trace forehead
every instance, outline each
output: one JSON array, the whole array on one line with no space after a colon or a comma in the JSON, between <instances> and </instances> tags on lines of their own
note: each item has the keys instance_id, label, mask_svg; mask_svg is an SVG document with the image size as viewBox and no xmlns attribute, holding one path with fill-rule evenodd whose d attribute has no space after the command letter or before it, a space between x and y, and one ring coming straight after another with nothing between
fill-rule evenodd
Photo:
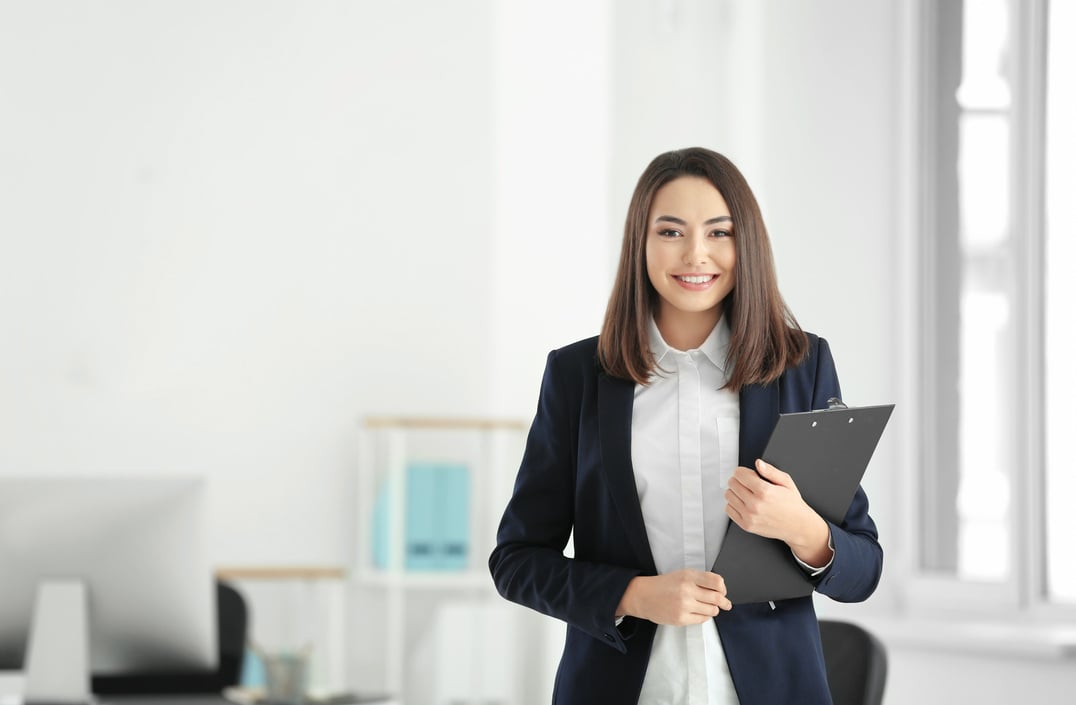
<instances>
[{"instance_id":1,"label":"forehead","mask_svg":"<svg viewBox=\"0 0 1076 705\"><path fill-rule=\"evenodd\" d=\"M703 220L730 214L728 207L722 195L709 180L698 176L681 176L665 184L656 191L651 206L650 213L651 219L664 215L674 215L684 219L696 218Z\"/></svg>"}]
</instances>

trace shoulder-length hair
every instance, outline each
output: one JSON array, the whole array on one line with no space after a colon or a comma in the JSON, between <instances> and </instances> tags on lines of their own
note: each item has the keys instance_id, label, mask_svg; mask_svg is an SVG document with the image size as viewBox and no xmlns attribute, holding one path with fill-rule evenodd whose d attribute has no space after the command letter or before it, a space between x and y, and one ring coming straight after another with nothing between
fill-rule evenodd
<instances>
[{"instance_id":1,"label":"shoulder-length hair","mask_svg":"<svg viewBox=\"0 0 1076 705\"><path fill-rule=\"evenodd\" d=\"M729 208L735 245L735 286L723 302L723 315L727 316L731 334L727 361L734 366L726 387L737 393L745 384L766 384L775 381L788 366L802 362L809 342L780 294L768 235L756 198L738 168L722 155L700 147L667 152L656 157L640 176L628 208L618 269L598 343L598 361L608 375L646 385L656 364L650 348L648 331L657 296L647 272L645 251L651 206L656 193L662 186L681 176L705 177L721 194Z\"/></svg>"}]
</instances>

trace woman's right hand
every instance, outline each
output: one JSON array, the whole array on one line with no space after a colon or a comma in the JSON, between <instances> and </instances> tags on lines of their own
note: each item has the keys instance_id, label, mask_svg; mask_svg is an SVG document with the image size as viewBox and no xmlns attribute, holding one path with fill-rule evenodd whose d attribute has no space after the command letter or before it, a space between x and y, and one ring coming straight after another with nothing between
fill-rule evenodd
<instances>
[{"instance_id":1,"label":"woman's right hand","mask_svg":"<svg viewBox=\"0 0 1076 705\"><path fill-rule=\"evenodd\" d=\"M726 596L726 587L722 577L712 572L686 569L656 576L637 576L630 581L617 608L617 616L632 616L648 620L658 624L680 626L703 623L717 615L722 610L732 610L732 605Z\"/></svg>"}]
</instances>

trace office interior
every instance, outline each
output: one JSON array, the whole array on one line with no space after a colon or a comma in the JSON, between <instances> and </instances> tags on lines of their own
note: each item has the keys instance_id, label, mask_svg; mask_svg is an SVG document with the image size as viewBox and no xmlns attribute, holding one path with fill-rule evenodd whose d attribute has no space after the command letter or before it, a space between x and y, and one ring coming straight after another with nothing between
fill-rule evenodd
<instances>
[{"instance_id":1,"label":"office interior","mask_svg":"<svg viewBox=\"0 0 1076 705\"><path fill-rule=\"evenodd\" d=\"M564 626L499 599L483 571L549 350L598 333L613 276L627 203L638 173L660 151L702 144L738 163L758 195L772 240L782 293L803 327L830 340L847 403L898 405L863 481L887 556L882 583L867 603L845 606L815 598L820 616L860 623L882 639L888 654L887 704L1066 702L1076 687L1076 583L1062 558L1076 528L1064 515L1076 493L1058 454L1026 439L1059 438L1075 419L1059 400L1076 380L1043 352L1072 342L1059 301L1065 260L1063 187L1073 185L1073 72L1051 30L1073 14L1062 0L624 0L407 0L396 2L0 0L0 315L7 343L0 347L0 472L5 476L194 475L207 482L209 552L213 568L240 588L251 611L250 638L271 649L312 648L311 684L321 692L388 692L402 703L549 703ZM462 575L372 577L374 470L387 419L495 420L495 452L472 464L470 512L488 542L472 541ZM1011 384L983 384L982 409L1016 403L1011 414L932 439L960 399L934 393L962 378L931 346L962 320L942 300L953 280L935 270L977 267L936 249L940 211L1004 222L1011 245L984 276L1014 282L1009 329L963 350L994 360ZM1015 116L981 171L1019 174L987 201L975 201L937 176L958 170L957 133L932 128L945 58L993 46L1001 99L967 113ZM950 505L936 507L935 477L954 477L953 438L1006 453L1003 469L969 484L1003 492L949 489ZM967 565L951 512L987 507L969 535L988 536L985 561ZM963 34L962 12L985 17L984 40Z\"/></svg>"}]
</instances>

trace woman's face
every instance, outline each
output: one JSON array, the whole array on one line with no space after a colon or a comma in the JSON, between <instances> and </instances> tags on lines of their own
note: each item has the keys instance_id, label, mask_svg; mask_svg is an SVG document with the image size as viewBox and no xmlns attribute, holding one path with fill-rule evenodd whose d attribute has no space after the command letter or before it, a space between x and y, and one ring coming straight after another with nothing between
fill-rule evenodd
<instances>
[{"instance_id":1,"label":"woman's face","mask_svg":"<svg viewBox=\"0 0 1076 705\"><path fill-rule=\"evenodd\" d=\"M722 312L722 302L735 285L736 254L732 222L727 204L719 191L707 179L685 175L667 183L656 192L648 215L646 242L646 262L649 279L660 297L656 314L658 320L683 320L703 316L716 324Z\"/></svg>"}]
</instances>

